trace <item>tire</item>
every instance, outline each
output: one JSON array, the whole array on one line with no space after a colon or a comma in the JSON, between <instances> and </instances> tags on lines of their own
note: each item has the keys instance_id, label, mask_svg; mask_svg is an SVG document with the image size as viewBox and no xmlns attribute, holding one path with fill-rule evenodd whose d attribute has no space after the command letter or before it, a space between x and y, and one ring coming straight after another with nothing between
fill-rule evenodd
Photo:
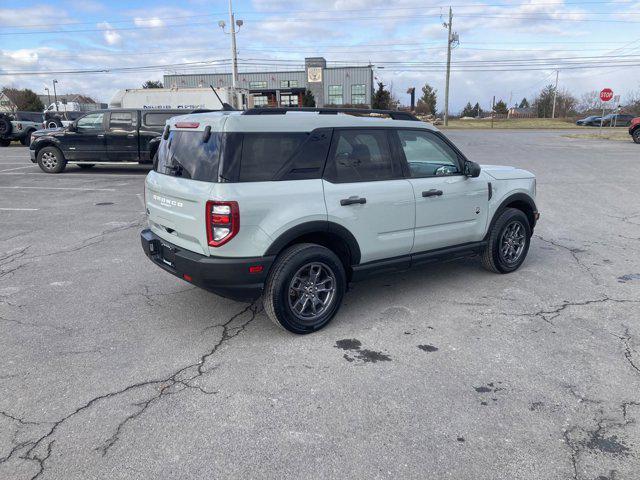
<instances>
[{"instance_id":1,"label":"tire","mask_svg":"<svg viewBox=\"0 0 640 480\"><path fill-rule=\"evenodd\" d=\"M67 163L61 151L57 147L49 146L41 149L37 155L37 162L41 169L46 173L61 173L65 168Z\"/></svg>"},{"instance_id":2,"label":"tire","mask_svg":"<svg viewBox=\"0 0 640 480\"><path fill-rule=\"evenodd\" d=\"M632 134L633 141L638 144L640 144L640 128L636 128Z\"/></svg>"},{"instance_id":3,"label":"tire","mask_svg":"<svg viewBox=\"0 0 640 480\"><path fill-rule=\"evenodd\" d=\"M60 118L58 117L54 117L46 120L46 128L50 129L59 128L63 126L63 124Z\"/></svg>"},{"instance_id":4,"label":"tire","mask_svg":"<svg viewBox=\"0 0 640 480\"><path fill-rule=\"evenodd\" d=\"M8 116L4 114L0 114L0 137L9 137L12 131L13 127L11 120Z\"/></svg>"},{"instance_id":5,"label":"tire","mask_svg":"<svg viewBox=\"0 0 640 480\"><path fill-rule=\"evenodd\" d=\"M331 250L316 244L305 243L294 245L283 251L276 259L267 278L263 299L265 310L270 319L279 326L295 334L306 334L314 332L326 326L336 314L341 304L346 288L346 276L344 266L338 257ZM310 278L318 272L318 280L314 283ZM317 290L318 285L322 286L323 290ZM313 309L321 310L314 314Z\"/></svg>"},{"instance_id":6,"label":"tire","mask_svg":"<svg viewBox=\"0 0 640 480\"><path fill-rule=\"evenodd\" d=\"M11 140L9 139L0 139L0 147L6 147L10 146L11 142Z\"/></svg>"},{"instance_id":7,"label":"tire","mask_svg":"<svg viewBox=\"0 0 640 480\"><path fill-rule=\"evenodd\" d=\"M82 169L87 169L91 168L95 166L94 164L78 164L77 166L81 168Z\"/></svg>"},{"instance_id":8,"label":"tire","mask_svg":"<svg viewBox=\"0 0 640 480\"><path fill-rule=\"evenodd\" d=\"M509 273L518 269L524 261L528 252L532 231L527 216L520 210L513 208L506 208L499 216L489 232L488 244L482 255L482 264L485 269L497 273Z\"/></svg>"},{"instance_id":9,"label":"tire","mask_svg":"<svg viewBox=\"0 0 640 480\"><path fill-rule=\"evenodd\" d=\"M30 146L31 140L31 134L36 130L30 130L26 132L26 133L22 138L21 136L20 143L24 146Z\"/></svg>"}]
</instances>

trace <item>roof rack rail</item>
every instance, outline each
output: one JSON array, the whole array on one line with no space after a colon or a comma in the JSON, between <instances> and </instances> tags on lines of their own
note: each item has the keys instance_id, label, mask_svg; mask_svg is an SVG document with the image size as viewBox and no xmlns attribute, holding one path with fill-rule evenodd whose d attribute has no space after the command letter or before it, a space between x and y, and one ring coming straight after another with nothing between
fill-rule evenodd
<instances>
[{"instance_id":1,"label":"roof rack rail","mask_svg":"<svg viewBox=\"0 0 640 480\"><path fill-rule=\"evenodd\" d=\"M412 113L392 110L374 109L351 108L313 107L256 107L244 111L242 115L273 115L286 114L286 112L317 112L320 114L334 114L343 113L355 115L376 114L381 115L385 115L394 120L398 120L419 121Z\"/></svg>"}]
</instances>

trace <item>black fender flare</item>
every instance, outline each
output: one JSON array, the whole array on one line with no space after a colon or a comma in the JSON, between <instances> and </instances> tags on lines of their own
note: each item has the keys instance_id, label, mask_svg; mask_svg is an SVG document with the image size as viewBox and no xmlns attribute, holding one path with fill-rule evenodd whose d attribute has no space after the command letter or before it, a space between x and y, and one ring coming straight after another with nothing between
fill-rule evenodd
<instances>
[{"instance_id":1,"label":"black fender flare","mask_svg":"<svg viewBox=\"0 0 640 480\"><path fill-rule=\"evenodd\" d=\"M333 235L339 237L348 247L351 258L352 265L356 265L360 263L361 253L359 245L356 239L350 231L344 227L336 223L328 221L310 221L295 226L281 234L269 247L264 256L277 255L288 245L296 239L305 235L316 233Z\"/></svg>"},{"instance_id":2,"label":"black fender flare","mask_svg":"<svg viewBox=\"0 0 640 480\"><path fill-rule=\"evenodd\" d=\"M30 145L35 151L36 158L41 149L47 147L56 147L62 154L64 159L65 157L64 152L59 141L51 137L41 137L37 138L35 142Z\"/></svg>"},{"instance_id":3,"label":"black fender flare","mask_svg":"<svg viewBox=\"0 0 640 480\"><path fill-rule=\"evenodd\" d=\"M535 202L532 197L524 193L516 193L511 195L510 195L504 199L496 210L489 225L485 239L487 239L495 223L502 212L506 209L507 205L517 202L522 202L529 206L531 210L531 215L527 214L532 232L536 223L536 219L535 215L538 211Z\"/></svg>"}]
</instances>

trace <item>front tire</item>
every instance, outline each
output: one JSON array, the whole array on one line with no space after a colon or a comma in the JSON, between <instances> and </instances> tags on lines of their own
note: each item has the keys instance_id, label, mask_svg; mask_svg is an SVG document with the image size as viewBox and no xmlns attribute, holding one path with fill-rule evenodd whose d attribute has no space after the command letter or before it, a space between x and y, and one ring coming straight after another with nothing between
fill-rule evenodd
<instances>
[{"instance_id":1,"label":"front tire","mask_svg":"<svg viewBox=\"0 0 640 480\"><path fill-rule=\"evenodd\" d=\"M46 173L60 173L66 168L66 161L61 151L55 147L50 146L42 148L38 153L37 158L38 166Z\"/></svg>"},{"instance_id":2,"label":"front tire","mask_svg":"<svg viewBox=\"0 0 640 480\"><path fill-rule=\"evenodd\" d=\"M305 243L291 246L278 256L268 276L263 297L265 311L274 323L293 333L306 334L319 330L328 324L338 311L346 289L346 276L344 266L334 252L320 245Z\"/></svg>"},{"instance_id":3,"label":"front tire","mask_svg":"<svg viewBox=\"0 0 640 480\"><path fill-rule=\"evenodd\" d=\"M632 135L633 141L638 144L640 144L640 128L636 128Z\"/></svg>"},{"instance_id":4,"label":"front tire","mask_svg":"<svg viewBox=\"0 0 640 480\"><path fill-rule=\"evenodd\" d=\"M507 208L500 215L493 225L489 234L488 244L482 256L482 265L488 270L497 273L509 273L518 269L524 261L528 252L532 231L527 216L520 210L513 208Z\"/></svg>"}]
</instances>

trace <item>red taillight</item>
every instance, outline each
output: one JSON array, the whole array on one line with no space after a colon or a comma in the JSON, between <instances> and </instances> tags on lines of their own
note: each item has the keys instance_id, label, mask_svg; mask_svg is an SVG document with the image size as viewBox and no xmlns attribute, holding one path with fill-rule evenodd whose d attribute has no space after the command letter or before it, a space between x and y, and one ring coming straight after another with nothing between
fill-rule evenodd
<instances>
[{"instance_id":1,"label":"red taillight","mask_svg":"<svg viewBox=\"0 0 640 480\"><path fill-rule=\"evenodd\" d=\"M199 127L199 123L197 122L177 122L175 125L176 128L197 128Z\"/></svg>"},{"instance_id":2,"label":"red taillight","mask_svg":"<svg viewBox=\"0 0 640 480\"><path fill-rule=\"evenodd\" d=\"M206 225L208 242L209 246L216 247L223 245L229 241L238 233L240 225L240 216L238 203L234 201L208 201L206 204Z\"/></svg>"},{"instance_id":3,"label":"red taillight","mask_svg":"<svg viewBox=\"0 0 640 480\"><path fill-rule=\"evenodd\" d=\"M261 265L254 265L249 267L249 273L260 273L263 271L264 267Z\"/></svg>"}]
</instances>

